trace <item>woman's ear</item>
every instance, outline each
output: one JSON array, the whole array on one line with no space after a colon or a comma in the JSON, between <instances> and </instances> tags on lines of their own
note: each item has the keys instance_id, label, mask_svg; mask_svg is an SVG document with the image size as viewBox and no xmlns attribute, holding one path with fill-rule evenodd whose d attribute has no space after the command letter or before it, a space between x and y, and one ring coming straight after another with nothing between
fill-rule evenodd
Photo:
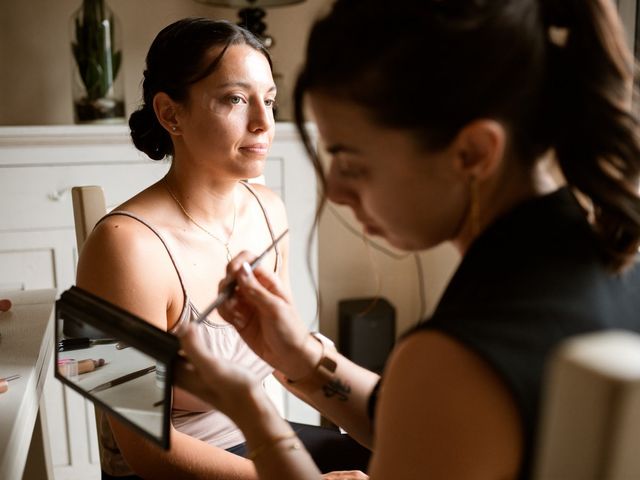
<instances>
[{"instance_id":1,"label":"woman's ear","mask_svg":"<svg viewBox=\"0 0 640 480\"><path fill-rule=\"evenodd\" d=\"M160 124L167 130L170 135L175 135L180 133L179 127L180 128L177 116L178 110L178 106L176 102L169 97L169 95L163 92L158 92L153 99L153 108Z\"/></svg>"},{"instance_id":2,"label":"woman's ear","mask_svg":"<svg viewBox=\"0 0 640 480\"><path fill-rule=\"evenodd\" d=\"M468 124L459 132L454 141L455 167L464 177L473 177L478 180L482 180L492 175L502 165L506 148L506 131L503 125L495 120L481 119Z\"/></svg>"}]
</instances>

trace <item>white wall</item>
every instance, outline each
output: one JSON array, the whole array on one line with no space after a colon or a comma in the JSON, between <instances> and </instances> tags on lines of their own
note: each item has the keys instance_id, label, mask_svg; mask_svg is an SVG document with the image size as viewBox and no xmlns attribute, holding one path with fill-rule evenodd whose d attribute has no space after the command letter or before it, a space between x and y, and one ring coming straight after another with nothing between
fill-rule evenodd
<instances>
[{"instance_id":1,"label":"white wall","mask_svg":"<svg viewBox=\"0 0 640 480\"><path fill-rule=\"evenodd\" d=\"M81 4L81 0L26 0L20 1L0 0L0 121L0 125L69 124L73 122L71 88L70 17ZM106 0L108 4L119 18L122 26L124 73L127 113L131 113L141 98L140 86L146 52L155 35L165 26L174 21L187 16L206 16L238 21L235 9L208 6L191 0ZM272 50L276 70L284 75L284 90L281 105L285 115L288 106L286 100L295 74L301 62L308 29L315 18L331 4L331 0L307 0L301 4L269 9L266 18L268 31L277 40Z\"/></svg>"},{"instance_id":2,"label":"white wall","mask_svg":"<svg viewBox=\"0 0 640 480\"><path fill-rule=\"evenodd\" d=\"M390 301L396 308L398 336L419 321L423 313L430 314L434 307L459 260L459 254L448 244L418 255L424 276L424 296L426 311L421 313L421 305L417 267L415 257L394 249L379 239L370 239L397 255L406 255L401 259L395 259L372 247L367 247L361 237L346 228L343 220L357 232L362 230L347 207L336 207L324 213L320 223L319 234L319 273L322 306L320 323L322 331L337 340L337 305L340 300L350 298L381 296Z\"/></svg>"},{"instance_id":3,"label":"white wall","mask_svg":"<svg viewBox=\"0 0 640 480\"><path fill-rule=\"evenodd\" d=\"M69 19L81 0L28 0L18 1L0 0L0 125L34 125L69 124L73 122L71 92L71 59L69 47ZM323 331L336 338L336 310L339 299L380 295L389 299L398 308L398 333L416 322L421 312L415 263L412 257L402 260L392 260L375 251L370 258L360 239L346 230L330 212L321 219L319 234L319 269L322 303L320 323ZM106 0L121 21L124 62L125 98L128 114L135 108L141 96L139 88L147 49L158 31L171 22L186 16L206 16L236 20L236 10L210 7L191 0ZM302 58L309 28L313 21L331 4L331 0L307 0L302 4L270 9L267 15L268 31L277 41L272 50L276 70L284 74L284 92L278 97L285 119L289 110L289 93ZM421 256L425 274L427 311L431 311L457 261L457 256L450 247L443 247ZM372 270L377 267L380 271L380 288L376 283Z\"/></svg>"}]
</instances>

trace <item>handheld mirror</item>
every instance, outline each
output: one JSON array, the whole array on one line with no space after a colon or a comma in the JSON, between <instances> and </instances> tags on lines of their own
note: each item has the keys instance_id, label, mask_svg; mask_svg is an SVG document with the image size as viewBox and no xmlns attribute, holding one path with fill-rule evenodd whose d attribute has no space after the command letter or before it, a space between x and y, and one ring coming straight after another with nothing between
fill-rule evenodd
<instances>
[{"instance_id":1,"label":"handheld mirror","mask_svg":"<svg viewBox=\"0 0 640 480\"><path fill-rule=\"evenodd\" d=\"M166 449L169 449L169 435L172 379L174 362L178 355L179 345L178 339L124 310L75 286L64 292L56 303L55 377L102 409ZM91 331L91 337L67 337L64 332L71 331Z\"/></svg>"}]
</instances>

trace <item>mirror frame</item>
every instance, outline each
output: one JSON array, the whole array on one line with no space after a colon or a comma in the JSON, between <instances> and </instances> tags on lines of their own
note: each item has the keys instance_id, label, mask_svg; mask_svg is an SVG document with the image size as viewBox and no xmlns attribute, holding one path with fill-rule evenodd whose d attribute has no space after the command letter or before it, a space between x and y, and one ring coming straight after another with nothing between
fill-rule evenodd
<instances>
[{"instance_id":1,"label":"mirror frame","mask_svg":"<svg viewBox=\"0 0 640 480\"><path fill-rule=\"evenodd\" d=\"M177 337L152 325L127 311L78 287L74 286L62 293L56 304L55 312L54 359L54 376L63 383L142 435L165 449L170 448L170 425L171 401L174 367L180 347ZM66 319L78 321L90 325L166 365L166 372L164 390L163 421L161 438L157 438L87 391L81 388L58 372L57 366L59 357L58 341L63 335L63 323Z\"/></svg>"}]
</instances>

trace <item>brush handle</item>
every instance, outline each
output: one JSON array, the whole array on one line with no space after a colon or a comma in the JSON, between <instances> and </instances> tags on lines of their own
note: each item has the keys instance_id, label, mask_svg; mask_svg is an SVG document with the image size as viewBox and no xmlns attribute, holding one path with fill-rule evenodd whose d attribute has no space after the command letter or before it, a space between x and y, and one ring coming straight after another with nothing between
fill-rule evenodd
<instances>
[{"instance_id":1,"label":"brush handle","mask_svg":"<svg viewBox=\"0 0 640 480\"><path fill-rule=\"evenodd\" d=\"M8 377L2 378L0 378L0 394L5 392L7 391L9 387L8 382L20 378L20 375L13 375Z\"/></svg>"},{"instance_id":2,"label":"brush handle","mask_svg":"<svg viewBox=\"0 0 640 480\"><path fill-rule=\"evenodd\" d=\"M216 298L197 318L194 322L200 323L212 312L233 295L237 285L237 281L233 280ZM282 240L289 230L287 229L282 233L256 258L250 264L252 270L254 270L261 262L268 253Z\"/></svg>"}]
</instances>

